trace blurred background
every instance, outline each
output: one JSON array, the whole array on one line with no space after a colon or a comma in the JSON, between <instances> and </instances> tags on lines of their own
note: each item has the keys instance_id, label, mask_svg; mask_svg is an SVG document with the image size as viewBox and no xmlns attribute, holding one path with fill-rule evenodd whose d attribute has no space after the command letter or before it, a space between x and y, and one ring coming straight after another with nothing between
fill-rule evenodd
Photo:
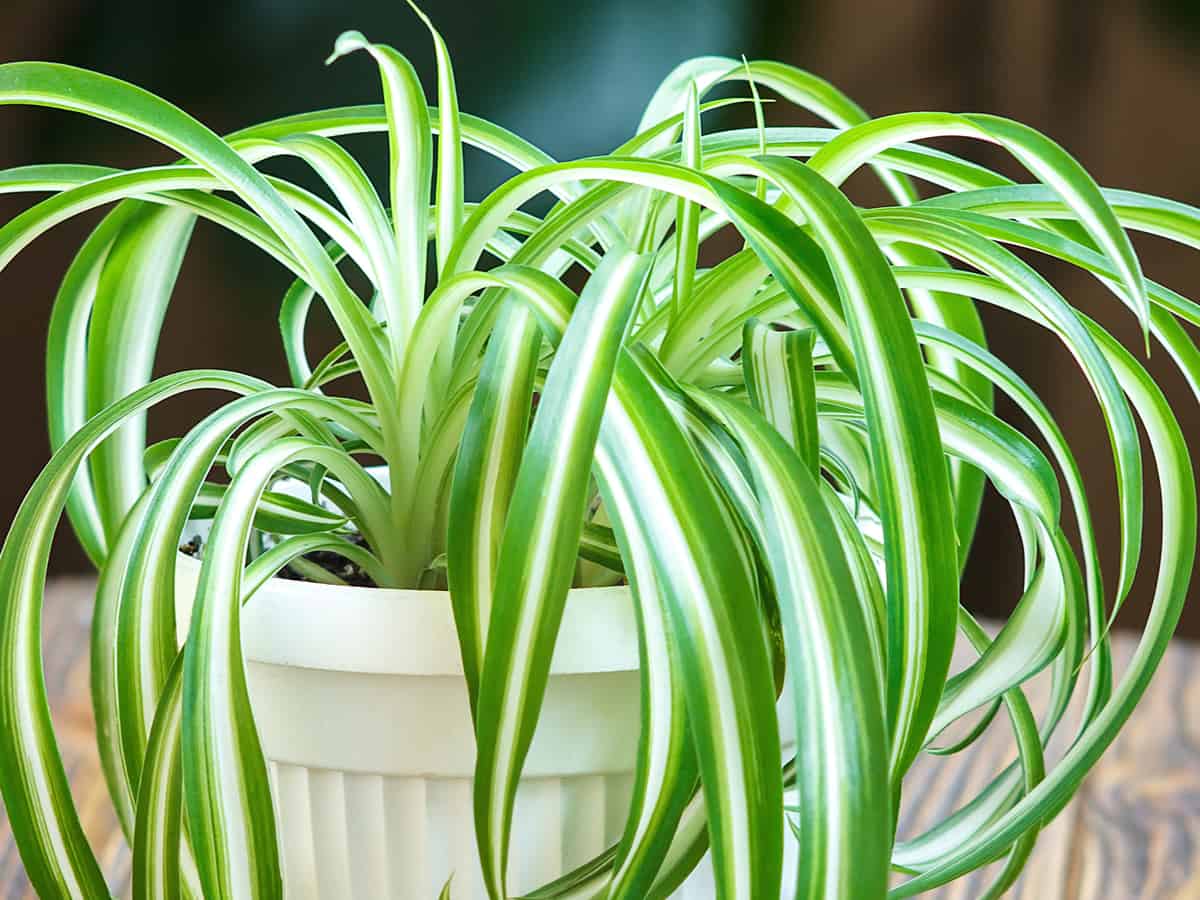
<instances>
[{"instance_id":1,"label":"blurred background","mask_svg":"<svg viewBox=\"0 0 1200 900\"><path fill-rule=\"evenodd\" d=\"M1026 121L1065 145L1105 185L1164 194L1200 204L1200 122L1194 111L1200 91L1200 5L1193 0L867 0L832 3L807 0L524 0L426 0L455 60L462 109L513 129L558 158L601 153L630 136L655 85L682 59L703 53L779 58L827 77L874 114L931 109L996 113ZM366 58L322 65L338 32L353 27L408 54L428 86L434 85L434 63L426 32L401 0L213 0L197 5L150 0L8 0L0 6L0 60L47 59L92 68L138 83L185 108L219 132L311 108L379 101L378 77ZM160 372L200 366L238 369L281 383L287 375L275 328L276 307L289 277L254 250L203 222L198 226L166 323L157 359ZM35 243L0 275L0 368L9 433L0 452L0 531L5 530L25 491L49 456L44 415L43 351L50 304L64 269L97 216L65 223ZM984 313L993 347L1039 390L1062 422L1088 478L1110 587L1117 543L1112 464L1101 416L1071 360L1053 341L1005 316ZM13 107L0 110L0 168L54 161L133 166L170 161L168 152L128 133L67 114ZM989 495L964 590L966 604L984 614L1004 615L1020 592L1021 559L1006 505ZM1041 268L1071 300L1137 347L1137 325L1085 276L1040 261ZM1200 297L1200 256L1155 240L1138 240L1147 274L1192 297ZM1195 451L1200 451L1200 411L1162 352L1150 364L1173 400ZM171 402L150 419L151 439L179 434L206 411L202 399ZM469 199L507 177L505 169L472 154L467 161ZM82 571L88 564L64 524L52 562L54 572ZM977 144L944 145L1016 177L1011 161ZM1144 616L1153 578L1142 576L1123 616L1130 625ZM771 125L812 122L779 103L766 111ZM0 195L0 223L27 206L31 198ZM372 137L360 146L378 173L385 146ZM1200 605L1185 611L1184 633L1200 638ZM881 200L867 179L850 183L861 203ZM749 125L747 109L705 124ZM1147 542L1155 540L1154 497L1149 495Z\"/></svg>"}]
</instances>

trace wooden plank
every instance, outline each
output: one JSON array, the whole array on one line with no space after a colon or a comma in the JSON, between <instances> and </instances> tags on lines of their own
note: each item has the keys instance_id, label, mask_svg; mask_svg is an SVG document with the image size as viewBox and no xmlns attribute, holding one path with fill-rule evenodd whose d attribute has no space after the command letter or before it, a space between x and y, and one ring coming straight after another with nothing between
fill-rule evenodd
<instances>
[{"instance_id":1,"label":"wooden plank","mask_svg":"<svg viewBox=\"0 0 1200 900\"><path fill-rule=\"evenodd\" d=\"M1200 861L1196 852L1200 836L1200 685L1196 647L1178 641L1166 656L1136 713L1088 779L1086 792L1077 801L1078 824L1072 869L1080 897L1119 897L1125 900L1192 900L1200 895ZM1127 657L1130 647L1127 643L1121 646L1119 665Z\"/></svg>"},{"instance_id":2,"label":"wooden plank","mask_svg":"<svg viewBox=\"0 0 1200 900\"><path fill-rule=\"evenodd\" d=\"M1064 813L1044 830L1027 869L1008 896L1014 900L1095 900L1111 897L1133 900L1200 898L1200 859L1194 849L1200 842L1200 676L1196 647L1179 641L1169 651L1150 690L1131 721ZM116 897L129 895L129 854L108 801L93 738L94 728L88 689L88 633L94 580L86 578L56 580L48 594L42 629L47 661L47 686L64 760L82 820ZM932 825L979 791L991 777L1015 757L1011 737L1003 713L971 749L948 759L922 756L905 783L901 835L911 836ZM36 900L25 877L6 821L0 809L0 900ZM998 868L994 866L924 896L944 900L973 900L981 895ZM1133 639L1120 636L1114 643L1119 674L1132 649ZM1045 699L1046 678L1038 678L1026 690L1035 708ZM1074 708L1060 732L1071 734L1078 710ZM1052 743L1051 760L1063 748Z\"/></svg>"}]
</instances>

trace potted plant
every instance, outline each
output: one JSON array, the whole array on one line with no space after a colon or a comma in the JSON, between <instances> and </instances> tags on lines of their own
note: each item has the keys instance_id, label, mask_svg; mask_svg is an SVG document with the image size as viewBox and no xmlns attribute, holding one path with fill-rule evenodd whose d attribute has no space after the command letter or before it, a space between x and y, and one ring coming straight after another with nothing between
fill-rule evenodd
<instances>
[{"instance_id":1,"label":"potted plant","mask_svg":"<svg viewBox=\"0 0 1200 900\"><path fill-rule=\"evenodd\" d=\"M1062 809L1139 700L1175 626L1193 567L1196 503L1191 460L1173 412L1137 357L1057 292L1013 247L1087 269L1200 389L1200 356L1178 320L1200 325L1200 306L1144 277L1126 232L1143 230L1189 245L1200 239L1200 210L1143 194L1103 189L1053 141L1020 124L993 116L917 113L872 119L823 80L779 63L703 58L680 65L652 97L636 136L608 155L561 164L501 127L459 112L447 47L430 25L439 66L435 108L398 52L347 32L333 56L366 50L381 73L385 104L304 113L219 137L170 103L104 75L38 61L0 65L0 102L65 108L136 130L181 154L179 163L132 170L53 164L0 171L0 190L51 193L0 228L0 266L57 222L114 203L66 271L50 322L47 383L54 455L21 505L0 554L0 789L29 878L42 898L110 896L73 805L46 704L39 627L50 540L63 511L100 571L91 648L100 759L132 852L134 897L281 897L507 897L908 897L1003 858L988 897L1002 894L1024 866L1040 827ZM279 309L292 387L222 370L151 376L156 338L196 218L229 227L296 275ZM1087 495L1072 450L1043 401L985 345L978 305L997 306L1055 335L1078 361L1107 425L1117 478L1121 543L1104 582ZM1004 710L1020 756L930 831L896 840L904 776L921 751L961 751ZM1025 588L1010 619L993 634L960 606L958 585L987 482L1009 501L1025 548ZM1130 667L1114 680L1107 629L1142 564L1144 467L1139 421L1164 503L1152 608ZM145 446L145 411L182 391L216 389L231 398L178 439ZM1031 175L1027 185L918 142L947 135L998 143ZM462 198L464 143L510 162L519 173L477 204ZM386 133L391 164L383 197L337 136ZM313 364L305 354L305 318L319 299L345 339ZM760 88L818 114L829 128L766 127ZM299 157L324 182L335 204L258 168L276 156ZM862 165L874 168L894 202L874 209L852 205L840 187ZM704 132L701 113L736 101L753 104L756 129ZM1087 698L1064 755L1048 766L1045 751L1075 693ZM1053 679L1049 705L1035 716L1022 687L1041 671ZM732 225L735 249L698 263L699 248ZM1025 415L1025 433L995 415L997 391ZM969 666L950 675L957 638L974 648ZM558 200L543 218L522 208L545 191ZM706 101L712 88L734 82L746 97ZM347 397L343 379L359 379L370 401ZM364 295L348 286L353 268L371 285ZM684 882L703 856L712 872ZM923 200L912 179L939 187Z\"/></svg>"}]
</instances>

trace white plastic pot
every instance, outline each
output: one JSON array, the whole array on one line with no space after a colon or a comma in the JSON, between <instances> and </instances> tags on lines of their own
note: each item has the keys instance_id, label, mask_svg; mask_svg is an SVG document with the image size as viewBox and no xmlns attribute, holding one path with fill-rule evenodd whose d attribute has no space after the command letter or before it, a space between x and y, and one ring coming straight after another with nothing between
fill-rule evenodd
<instances>
[{"instance_id":1,"label":"white plastic pot","mask_svg":"<svg viewBox=\"0 0 1200 900\"><path fill-rule=\"evenodd\" d=\"M288 900L433 900L452 873L454 900L484 898L473 828L471 779L476 751L449 596L446 592L337 587L272 578L247 604L241 620L252 706L272 779ZM590 859L619 837L629 803L640 722L636 621L627 587L575 589L569 595L542 713L517 798L509 877L512 892L525 892ZM199 572L197 560L181 556L177 568L177 610L181 639L187 626Z\"/></svg>"}]
</instances>

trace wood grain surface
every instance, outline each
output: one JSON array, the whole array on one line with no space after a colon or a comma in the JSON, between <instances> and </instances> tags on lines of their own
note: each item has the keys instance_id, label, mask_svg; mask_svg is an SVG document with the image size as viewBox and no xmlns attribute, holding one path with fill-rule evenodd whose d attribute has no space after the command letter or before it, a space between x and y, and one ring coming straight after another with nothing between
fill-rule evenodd
<instances>
[{"instance_id":1,"label":"wood grain surface","mask_svg":"<svg viewBox=\"0 0 1200 900\"><path fill-rule=\"evenodd\" d=\"M1179 640L1170 650L1136 714L1064 812L1044 830L1027 869L1007 897L1028 900L1200 900L1200 684L1195 646ZM93 741L93 725L88 690L88 637L93 581L83 577L55 581L49 590L43 624L47 685L64 759L84 825L117 898L128 896L129 856L108 801ZM923 757L906 782L901 832L911 834L936 821L973 794L1014 757L1011 739L1002 715L969 750L950 758ZM34 898L0 809L0 900ZM946 900L974 900L983 892L993 868L922 896ZM1122 635L1114 641L1118 675L1132 649L1134 639ZM1044 686L1035 681L1028 692L1036 707Z\"/></svg>"}]
</instances>

